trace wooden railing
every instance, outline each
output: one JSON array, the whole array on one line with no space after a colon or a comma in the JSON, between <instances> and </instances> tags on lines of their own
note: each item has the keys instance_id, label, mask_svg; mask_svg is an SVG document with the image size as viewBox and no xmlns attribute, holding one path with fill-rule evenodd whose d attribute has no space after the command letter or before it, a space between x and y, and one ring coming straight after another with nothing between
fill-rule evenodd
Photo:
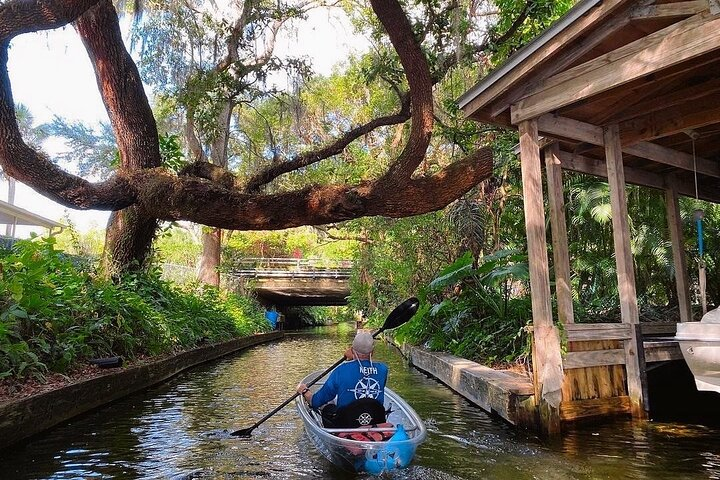
<instances>
[{"instance_id":1,"label":"wooden railing","mask_svg":"<svg viewBox=\"0 0 720 480\"><path fill-rule=\"evenodd\" d=\"M563 385L563 400L560 406L561 419L570 421L598 415L619 414L630 414L631 404L628 394L627 377L625 369L628 342L633 342L632 330L634 325L619 323L603 323L601 324L567 324L563 326L567 339L567 352L562 360L565 373Z\"/></svg>"},{"instance_id":2,"label":"wooden railing","mask_svg":"<svg viewBox=\"0 0 720 480\"><path fill-rule=\"evenodd\" d=\"M349 260L332 260L313 258L244 258L236 261L235 266L227 271L228 275L257 278L319 278L348 279L351 273L353 262Z\"/></svg>"}]
</instances>

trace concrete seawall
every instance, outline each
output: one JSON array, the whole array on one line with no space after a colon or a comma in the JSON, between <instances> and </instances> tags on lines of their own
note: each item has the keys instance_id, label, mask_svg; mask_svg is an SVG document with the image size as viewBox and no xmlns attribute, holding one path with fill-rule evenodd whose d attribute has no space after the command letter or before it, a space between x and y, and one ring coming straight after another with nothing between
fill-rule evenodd
<instances>
[{"instance_id":1,"label":"concrete seawall","mask_svg":"<svg viewBox=\"0 0 720 480\"><path fill-rule=\"evenodd\" d=\"M413 366L437 379L473 403L489 413L496 414L512 424L527 427L534 427L534 391L531 379L526 375L511 371L493 369L446 353L430 352L419 347L404 345L400 349Z\"/></svg>"},{"instance_id":2,"label":"concrete seawall","mask_svg":"<svg viewBox=\"0 0 720 480\"><path fill-rule=\"evenodd\" d=\"M142 365L122 368L107 374L72 384L64 387L0 405L0 448L16 443L79 415L133 393L160 383L187 369L249 347L282 338L283 332L270 332L241 338L222 343L200 347L166 358Z\"/></svg>"}]
</instances>

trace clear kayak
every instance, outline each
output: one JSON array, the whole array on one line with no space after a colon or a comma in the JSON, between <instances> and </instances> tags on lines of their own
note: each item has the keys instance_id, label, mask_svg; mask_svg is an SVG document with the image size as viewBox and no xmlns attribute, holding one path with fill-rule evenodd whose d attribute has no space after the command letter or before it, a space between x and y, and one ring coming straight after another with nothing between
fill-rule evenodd
<instances>
[{"instance_id":1,"label":"clear kayak","mask_svg":"<svg viewBox=\"0 0 720 480\"><path fill-rule=\"evenodd\" d=\"M324 428L320 414L309 407L302 397L297 397L296 406L299 414L302 419L308 436L319 451L331 462L344 470L357 473L363 472L377 475L382 473L407 467L411 463L417 447L425 440L427 433L424 423L414 410L396 393L386 386L384 393L384 406L387 413L386 423L376 427L344 428ZM318 376L321 372L313 372L301 381L308 384ZM388 439L380 441L375 441L368 439L375 432ZM310 388L316 392L323 384L322 379ZM363 441L354 438L368 438Z\"/></svg>"}]
</instances>

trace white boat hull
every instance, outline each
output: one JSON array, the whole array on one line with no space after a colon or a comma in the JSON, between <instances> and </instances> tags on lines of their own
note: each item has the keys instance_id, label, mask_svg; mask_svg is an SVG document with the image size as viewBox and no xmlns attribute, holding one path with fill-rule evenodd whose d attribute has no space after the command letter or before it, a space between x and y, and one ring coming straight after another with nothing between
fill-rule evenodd
<instances>
[{"instance_id":1,"label":"white boat hull","mask_svg":"<svg viewBox=\"0 0 720 480\"><path fill-rule=\"evenodd\" d=\"M701 391L714 391L720 393L720 323L690 322L677 324L677 333L675 338L679 343L683 356L695 379L697 389Z\"/></svg>"},{"instance_id":2,"label":"white boat hull","mask_svg":"<svg viewBox=\"0 0 720 480\"><path fill-rule=\"evenodd\" d=\"M386 386L384 407L391 411L386 420L396 426L403 425L398 429L406 431L406 439L402 439L402 431L389 440L380 442L362 441L337 437L337 433L322 427L320 415L310 409L301 397L296 398L296 406L299 414L303 421L307 435L318 450L331 462L341 468L350 472L378 474L407 467L413 459L417 446L423 442L426 436L426 428L418 415L402 398ZM301 381L309 384L320 372L315 372ZM344 432L364 431L368 429L345 429ZM312 387L314 392L322 386L321 381Z\"/></svg>"}]
</instances>

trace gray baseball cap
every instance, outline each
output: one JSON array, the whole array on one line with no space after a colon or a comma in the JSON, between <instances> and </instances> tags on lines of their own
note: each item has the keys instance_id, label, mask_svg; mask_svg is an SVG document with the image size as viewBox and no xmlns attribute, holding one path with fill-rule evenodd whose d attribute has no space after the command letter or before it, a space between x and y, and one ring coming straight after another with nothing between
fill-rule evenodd
<instances>
[{"instance_id":1,"label":"gray baseball cap","mask_svg":"<svg viewBox=\"0 0 720 480\"><path fill-rule=\"evenodd\" d=\"M358 331L356 335L352 344L352 348L358 353L364 354L368 354L372 352L374 348L374 340L371 334L367 332L363 331Z\"/></svg>"}]
</instances>

